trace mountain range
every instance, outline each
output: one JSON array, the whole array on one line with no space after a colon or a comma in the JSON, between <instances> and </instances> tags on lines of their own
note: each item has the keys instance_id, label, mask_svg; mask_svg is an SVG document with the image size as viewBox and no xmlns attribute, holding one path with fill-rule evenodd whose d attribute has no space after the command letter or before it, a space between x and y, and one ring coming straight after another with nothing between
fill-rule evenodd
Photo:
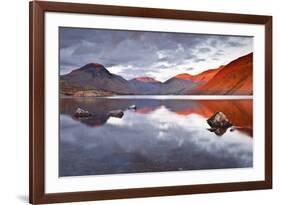
<instances>
[{"instance_id":1,"label":"mountain range","mask_svg":"<svg viewBox=\"0 0 281 205\"><path fill-rule=\"evenodd\" d=\"M253 52L232 61L226 65L223 65L215 69L210 69L196 75L191 75L187 73L181 73L163 82L158 81L153 78L146 76L141 76L128 80L125 79L121 76L109 72L103 65L96 63L90 63L85 65L78 69L74 70L68 74L62 75L60 77L60 95L81 96L98 96L121 95L249 95L253 94L252 86L253 76Z\"/></svg>"}]
</instances>

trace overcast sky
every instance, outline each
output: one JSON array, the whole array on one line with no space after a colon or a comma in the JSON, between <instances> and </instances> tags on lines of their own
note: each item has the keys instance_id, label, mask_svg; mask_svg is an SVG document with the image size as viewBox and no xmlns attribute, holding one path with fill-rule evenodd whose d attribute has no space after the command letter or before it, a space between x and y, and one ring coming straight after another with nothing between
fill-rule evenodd
<instances>
[{"instance_id":1,"label":"overcast sky","mask_svg":"<svg viewBox=\"0 0 281 205\"><path fill-rule=\"evenodd\" d=\"M93 62L99 63L103 65L111 72L120 75L126 79L131 79L138 76L149 76L161 81L164 81L180 73L196 74L208 69L216 68L229 62L243 55L253 52L253 37L231 36L172 33L153 32L110 30L74 28L59 28L60 40L60 74L65 74L88 63Z\"/></svg>"}]
</instances>

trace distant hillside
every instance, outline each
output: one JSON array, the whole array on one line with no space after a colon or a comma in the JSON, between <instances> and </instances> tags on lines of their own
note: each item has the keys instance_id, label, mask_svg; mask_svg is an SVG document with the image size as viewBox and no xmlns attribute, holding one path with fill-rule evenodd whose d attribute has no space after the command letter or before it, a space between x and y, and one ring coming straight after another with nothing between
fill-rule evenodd
<instances>
[{"instance_id":1,"label":"distant hillside","mask_svg":"<svg viewBox=\"0 0 281 205\"><path fill-rule=\"evenodd\" d=\"M135 92L135 94L159 94L160 92L162 82L161 84L161 82L154 79L154 78L142 76L143 77L138 77L131 80L129 80L129 84L132 90L133 89Z\"/></svg>"},{"instance_id":2,"label":"distant hillside","mask_svg":"<svg viewBox=\"0 0 281 205\"><path fill-rule=\"evenodd\" d=\"M203 72L196 75L192 76L192 80L195 82L206 83L210 80L222 69L223 69L224 66L220 66L219 68L211 69L204 71Z\"/></svg>"},{"instance_id":3,"label":"distant hillside","mask_svg":"<svg viewBox=\"0 0 281 205\"><path fill-rule=\"evenodd\" d=\"M187 90L191 90L195 88L197 84L192 80L192 75L187 74L185 73L181 73L183 74L179 74L171 78L163 83L161 91L161 94L165 94L167 95L171 94L175 94L179 95L184 94Z\"/></svg>"},{"instance_id":4,"label":"distant hillside","mask_svg":"<svg viewBox=\"0 0 281 205\"><path fill-rule=\"evenodd\" d=\"M78 69L72 71L71 73L61 76L60 79L65 84L69 86L76 87L82 91L87 91L91 90L104 92L108 92L116 94L134 94L134 91L130 87L128 81L120 76L110 73L103 65L95 63L90 63ZM65 88L62 83L62 90L66 89Z\"/></svg>"},{"instance_id":5,"label":"distant hillside","mask_svg":"<svg viewBox=\"0 0 281 205\"><path fill-rule=\"evenodd\" d=\"M209 95L209 94L232 95L249 95L253 94L253 53L249 54L241 57L231 62L227 65L223 67L220 71L216 73L216 75L203 85L196 88L192 93L197 94Z\"/></svg>"},{"instance_id":6,"label":"distant hillside","mask_svg":"<svg viewBox=\"0 0 281 205\"><path fill-rule=\"evenodd\" d=\"M188 94L197 95L251 95L253 92L252 84L253 76L253 53L250 53L235 60L224 66L221 66L216 69L210 69L196 75L191 75L187 73L181 73L163 82L158 81L153 78L146 76L142 76L127 80L120 76L109 72L103 65L95 63L90 63L65 75L60 76L60 95L81 96L97 96L120 95L190 95Z\"/></svg>"},{"instance_id":7,"label":"distant hillside","mask_svg":"<svg viewBox=\"0 0 281 205\"><path fill-rule=\"evenodd\" d=\"M216 69L210 69L196 75L191 75L186 73L182 73L175 76L171 78L165 82L164 83L162 87L161 94L185 94L188 92L194 91L196 87L197 87L206 83L215 76L217 72L221 70L223 66L220 67Z\"/></svg>"}]
</instances>

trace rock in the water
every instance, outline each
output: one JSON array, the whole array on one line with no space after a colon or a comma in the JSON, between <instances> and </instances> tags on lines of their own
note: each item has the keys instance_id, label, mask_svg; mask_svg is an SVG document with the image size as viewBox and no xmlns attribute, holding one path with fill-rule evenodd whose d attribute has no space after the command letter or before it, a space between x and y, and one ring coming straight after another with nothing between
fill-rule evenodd
<instances>
[{"instance_id":1,"label":"rock in the water","mask_svg":"<svg viewBox=\"0 0 281 205\"><path fill-rule=\"evenodd\" d=\"M88 111L81 108L77 108L74 115L76 117L87 117L91 116L91 112L90 114Z\"/></svg>"},{"instance_id":2,"label":"rock in the water","mask_svg":"<svg viewBox=\"0 0 281 205\"><path fill-rule=\"evenodd\" d=\"M228 128L232 126L233 125L230 121L225 115L223 112L217 112L211 116L207 121L208 124L213 128Z\"/></svg>"},{"instance_id":3,"label":"rock in the water","mask_svg":"<svg viewBox=\"0 0 281 205\"><path fill-rule=\"evenodd\" d=\"M131 105L127 108L130 109L136 110L134 109L136 109L136 105Z\"/></svg>"},{"instance_id":4,"label":"rock in the water","mask_svg":"<svg viewBox=\"0 0 281 205\"><path fill-rule=\"evenodd\" d=\"M215 133L217 136L221 136L226 132L228 128L209 128L208 130L211 132Z\"/></svg>"},{"instance_id":5,"label":"rock in the water","mask_svg":"<svg viewBox=\"0 0 281 205\"><path fill-rule=\"evenodd\" d=\"M119 110L115 110L109 111L108 115L111 117L113 117L122 118L124 114L122 110L120 108Z\"/></svg>"}]
</instances>

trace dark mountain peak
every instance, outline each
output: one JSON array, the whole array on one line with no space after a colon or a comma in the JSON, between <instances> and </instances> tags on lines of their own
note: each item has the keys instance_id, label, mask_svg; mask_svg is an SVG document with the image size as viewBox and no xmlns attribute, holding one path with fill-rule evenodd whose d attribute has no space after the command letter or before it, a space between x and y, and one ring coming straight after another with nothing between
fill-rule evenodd
<instances>
[{"instance_id":1,"label":"dark mountain peak","mask_svg":"<svg viewBox=\"0 0 281 205\"><path fill-rule=\"evenodd\" d=\"M105 68L102 64L94 63L89 63L85 65L78 69L79 70L83 71L92 70L105 70Z\"/></svg>"},{"instance_id":2,"label":"dark mountain peak","mask_svg":"<svg viewBox=\"0 0 281 205\"><path fill-rule=\"evenodd\" d=\"M132 80L137 81L149 83L158 83L161 81L158 81L151 77L144 76L140 76L140 77L133 78Z\"/></svg>"},{"instance_id":3,"label":"dark mountain peak","mask_svg":"<svg viewBox=\"0 0 281 205\"><path fill-rule=\"evenodd\" d=\"M94 63L89 63L83 66L78 69L75 70L71 73L77 73L84 72L92 74L93 78L94 76L107 75L112 75L102 64Z\"/></svg>"}]
</instances>

